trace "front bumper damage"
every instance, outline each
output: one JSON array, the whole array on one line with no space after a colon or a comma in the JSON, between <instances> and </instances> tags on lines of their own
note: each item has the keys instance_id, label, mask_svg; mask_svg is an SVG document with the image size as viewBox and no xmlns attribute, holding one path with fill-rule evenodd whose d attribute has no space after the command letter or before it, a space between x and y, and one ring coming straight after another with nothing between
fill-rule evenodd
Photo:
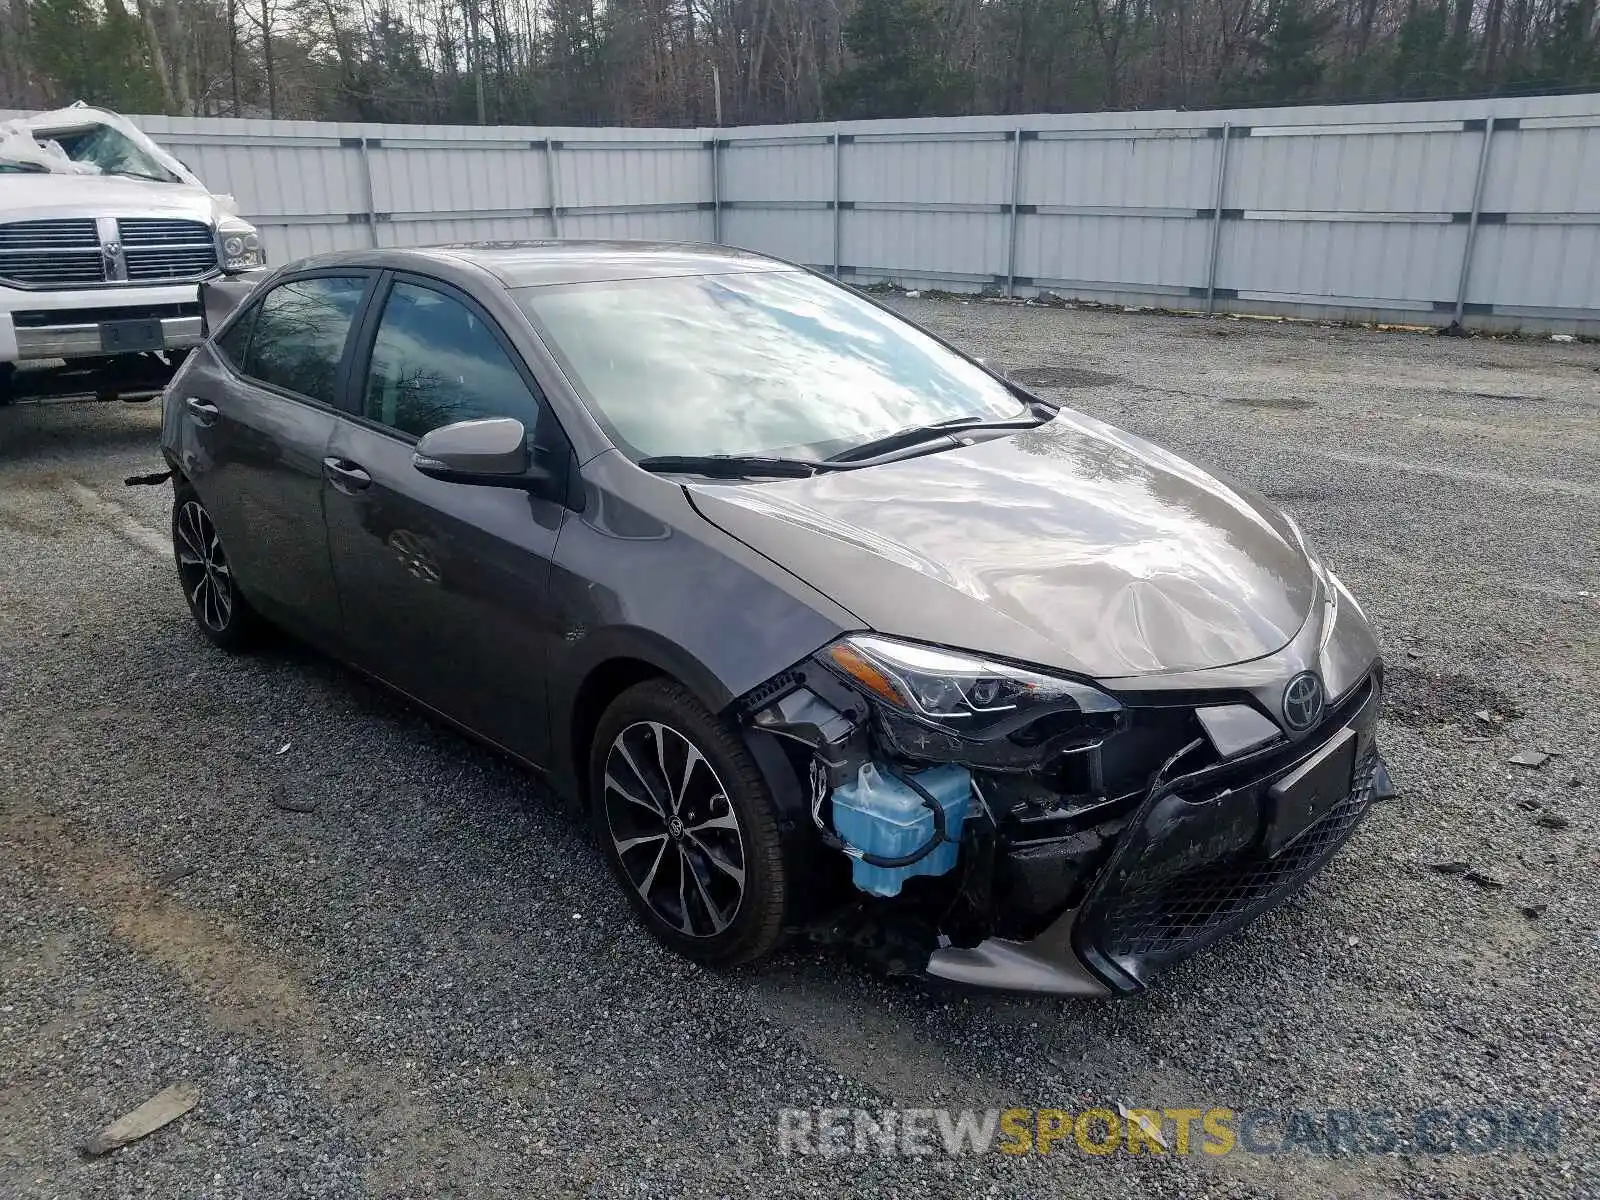
<instances>
[{"instance_id":1,"label":"front bumper damage","mask_svg":"<svg viewBox=\"0 0 1600 1200\"><path fill-rule=\"evenodd\" d=\"M1027 777L973 772L981 818L966 823L958 868L941 879L912 880L893 900L864 896L835 880L834 899L804 929L815 940L842 945L892 973L918 974L955 984L1061 996L1112 995L1140 990L1161 971L1244 925L1289 898L1331 859L1369 810L1388 777L1375 743L1383 689L1382 666L1375 660L1329 704L1321 720L1297 737L1281 732L1255 749L1219 753L1194 714L1210 704L1252 702L1247 691L1130 697L1131 723L1093 758L1090 784L1107 795L1091 806L1072 803ZM802 665L748 696L742 709L751 727L786 739L792 764L808 778L814 827L827 834L827 795L866 757L894 754L870 705L816 667ZM1136 764L1146 782L1116 795L1118 755L1123 779Z\"/></svg>"},{"instance_id":2,"label":"front bumper damage","mask_svg":"<svg viewBox=\"0 0 1600 1200\"><path fill-rule=\"evenodd\" d=\"M1370 809L1381 762L1376 746L1376 726L1381 704L1381 675L1376 671L1338 705L1323 726L1303 742L1272 748L1153 785L1127 820L1078 905L1062 913L1043 933L1025 943L991 937L972 949L940 948L929 959L927 974L957 983L1059 995L1099 995L1140 990L1155 973L1193 954L1287 900L1331 859ZM1279 848L1269 844L1276 817L1274 787L1311 771L1331 769L1348 781L1321 815Z\"/></svg>"}]
</instances>

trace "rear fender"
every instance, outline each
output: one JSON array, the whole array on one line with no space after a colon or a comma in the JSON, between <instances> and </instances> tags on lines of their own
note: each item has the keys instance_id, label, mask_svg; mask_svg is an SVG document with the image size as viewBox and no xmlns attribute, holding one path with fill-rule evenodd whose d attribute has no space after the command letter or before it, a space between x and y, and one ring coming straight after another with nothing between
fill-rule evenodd
<instances>
[{"instance_id":1,"label":"rear fender","mask_svg":"<svg viewBox=\"0 0 1600 1200\"><path fill-rule=\"evenodd\" d=\"M205 330L208 335L220 329L232 314L272 272L264 267L233 275L225 276L203 282L199 287Z\"/></svg>"}]
</instances>

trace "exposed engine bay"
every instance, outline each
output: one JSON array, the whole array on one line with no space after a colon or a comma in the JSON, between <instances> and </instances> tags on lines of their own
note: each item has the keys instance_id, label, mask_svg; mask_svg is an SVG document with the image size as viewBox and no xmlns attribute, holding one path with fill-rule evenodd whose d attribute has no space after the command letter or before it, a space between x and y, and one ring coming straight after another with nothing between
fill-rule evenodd
<instances>
[{"instance_id":1,"label":"exposed engine bay","mask_svg":"<svg viewBox=\"0 0 1600 1200\"><path fill-rule=\"evenodd\" d=\"M751 730L777 737L805 788L810 825L840 884L804 932L818 941L838 944L891 973L919 973L965 983L1066 995L1137 990L1151 973L1254 917L1294 890L1332 855L1388 780L1372 740L1381 699L1381 665L1328 705L1314 728L1295 739L1248 693L1115 695L1090 685L882 638L858 636L842 640L748 695L738 705Z\"/></svg>"}]
</instances>

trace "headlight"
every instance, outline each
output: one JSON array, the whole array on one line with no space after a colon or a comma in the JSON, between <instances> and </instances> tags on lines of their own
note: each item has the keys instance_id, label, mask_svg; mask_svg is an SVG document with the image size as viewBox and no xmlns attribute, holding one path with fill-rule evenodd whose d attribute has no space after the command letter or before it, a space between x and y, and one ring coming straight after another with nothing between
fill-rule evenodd
<instances>
[{"instance_id":1,"label":"headlight","mask_svg":"<svg viewBox=\"0 0 1600 1200\"><path fill-rule=\"evenodd\" d=\"M263 266L265 261L259 234L254 227L233 217L225 220L219 226L223 270L227 272L240 272Z\"/></svg>"},{"instance_id":2,"label":"headlight","mask_svg":"<svg viewBox=\"0 0 1600 1200\"><path fill-rule=\"evenodd\" d=\"M910 756L1009 770L1025 769L1074 744L1100 740L1118 725L1123 706L1113 697L1089 685L957 652L869 635L854 635L833 643L818 655L831 669L877 702L883 729L897 749Z\"/></svg>"}]
</instances>

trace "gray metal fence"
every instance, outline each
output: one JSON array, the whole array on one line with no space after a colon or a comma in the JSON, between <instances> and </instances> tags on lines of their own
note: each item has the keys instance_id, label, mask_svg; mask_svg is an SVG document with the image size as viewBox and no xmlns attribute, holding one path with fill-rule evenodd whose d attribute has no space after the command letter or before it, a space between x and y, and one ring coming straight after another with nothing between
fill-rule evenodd
<instances>
[{"instance_id":1,"label":"gray metal fence","mask_svg":"<svg viewBox=\"0 0 1600 1200\"><path fill-rule=\"evenodd\" d=\"M267 230L275 260L341 247L553 236L629 236L715 241L768 251L859 283L886 280L917 286L1223 311L1600 333L1600 95L1257 110L995 117L693 130L489 128L146 118L140 124Z\"/></svg>"}]
</instances>

